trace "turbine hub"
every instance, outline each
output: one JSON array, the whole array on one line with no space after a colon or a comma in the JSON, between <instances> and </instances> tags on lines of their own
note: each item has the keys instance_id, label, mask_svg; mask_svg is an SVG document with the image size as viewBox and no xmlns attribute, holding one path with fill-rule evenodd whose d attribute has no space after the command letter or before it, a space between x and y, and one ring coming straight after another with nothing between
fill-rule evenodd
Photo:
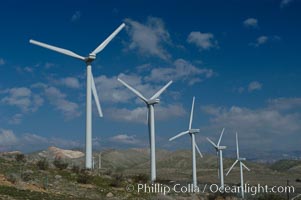
<instances>
[{"instance_id":1,"label":"turbine hub","mask_svg":"<svg viewBox=\"0 0 301 200\"><path fill-rule=\"evenodd\" d=\"M152 105L157 104L160 102L160 99L150 99L152 100L148 100L147 103L148 105Z\"/></svg>"},{"instance_id":2,"label":"turbine hub","mask_svg":"<svg viewBox=\"0 0 301 200\"><path fill-rule=\"evenodd\" d=\"M239 161L245 161L247 159L245 158L238 158Z\"/></svg>"},{"instance_id":3,"label":"turbine hub","mask_svg":"<svg viewBox=\"0 0 301 200\"><path fill-rule=\"evenodd\" d=\"M96 59L96 54L94 54L90 53L88 57L86 58L86 62L91 62Z\"/></svg>"},{"instance_id":4,"label":"turbine hub","mask_svg":"<svg viewBox=\"0 0 301 200\"><path fill-rule=\"evenodd\" d=\"M219 151L220 150L222 150L226 149L226 146L218 146Z\"/></svg>"},{"instance_id":5,"label":"turbine hub","mask_svg":"<svg viewBox=\"0 0 301 200\"><path fill-rule=\"evenodd\" d=\"M200 131L200 129L189 129L189 131L188 129L189 133L193 134L201 132Z\"/></svg>"}]
</instances>

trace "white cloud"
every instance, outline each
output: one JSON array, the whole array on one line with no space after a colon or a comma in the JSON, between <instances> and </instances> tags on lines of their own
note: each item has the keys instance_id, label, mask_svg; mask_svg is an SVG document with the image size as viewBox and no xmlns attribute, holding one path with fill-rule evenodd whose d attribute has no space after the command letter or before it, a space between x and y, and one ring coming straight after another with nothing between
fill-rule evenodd
<instances>
[{"instance_id":1,"label":"white cloud","mask_svg":"<svg viewBox=\"0 0 301 200\"><path fill-rule=\"evenodd\" d=\"M44 101L40 95L34 94L33 93L29 88L25 87L21 87L17 88L14 88L8 89L2 92L3 93L7 95L1 99L1 102L8 105L13 106L15 106L19 108L24 112L29 112L29 111L33 112L37 111L40 106L42 106Z\"/></svg>"},{"instance_id":2,"label":"white cloud","mask_svg":"<svg viewBox=\"0 0 301 200\"><path fill-rule=\"evenodd\" d=\"M136 95L134 94L130 91L118 81L116 76L110 77L108 77L104 75L97 77L94 78L97 89L100 95L100 99L101 101L105 101L109 103L111 102L116 103L116 102L123 103L127 102L131 99L135 98L137 99ZM129 75L120 73L122 74L117 75L123 80L139 91L147 98L151 97L156 91L160 89L163 85L152 84L148 83L144 83L142 77L135 74L129 74Z\"/></svg>"},{"instance_id":3,"label":"white cloud","mask_svg":"<svg viewBox=\"0 0 301 200\"><path fill-rule=\"evenodd\" d=\"M164 25L164 22L159 18L152 17L148 17L146 24L143 24L128 18L124 21L130 26L127 30L131 40L128 48L132 50L136 49L143 55L147 55L156 56L162 59L167 60L170 58L170 54L165 50L163 46L170 43L170 36Z\"/></svg>"},{"instance_id":4,"label":"white cloud","mask_svg":"<svg viewBox=\"0 0 301 200\"><path fill-rule=\"evenodd\" d=\"M108 139L110 140L110 141L118 143L129 144L137 144L141 143L141 141L137 139L135 135L129 136L131 135L124 134L120 134L115 136L114 136Z\"/></svg>"},{"instance_id":5,"label":"white cloud","mask_svg":"<svg viewBox=\"0 0 301 200\"><path fill-rule=\"evenodd\" d=\"M258 37L255 42L248 44L251 46L258 47L262 45L267 43L268 42L276 42L281 40L281 37L276 35L272 36L267 36L263 35L263 36Z\"/></svg>"},{"instance_id":6,"label":"white cloud","mask_svg":"<svg viewBox=\"0 0 301 200\"><path fill-rule=\"evenodd\" d=\"M79 107L77 103L70 101L66 99L66 94L63 93L58 89L54 87L46 87L44 93L45 91L45 95L48 99L50 103L66 117L66 119L71 119L77 117L81 115L81 112L79 111Z\"/></svg>"},{"instance_id":7,"label":"white cloud","mask_svg":"<svg viewBox=\"0 0 301 200\"><path fill-rule=\"evenodd\" d=\"M49 69L57 65L54 64L49 62L48 63L47 61L44 65L45 69Z\"/></svg>"},{"instance_id":8,"label":"white cloud","mask_svg":"<svg viewBox=\"0 0 301 200\"><path fill-rule=\"evenodd\" d=\"M10 118L12 119L9 119L9 124L20 124L24 115L22 113L18 113L14 115Z\"/></svg>"},{"instance_id":9,"label":"white cloud","mask_svg":"<svg viewBox=\"0 0 301 200\"><path fill-rule=\"evenodd\" d=\"M248 91L251 92L255 90L261 90L262 88L262 84L260 82L256 81L253 81L249 83L248 87Z\"/></svg>"},{"instance_id":10,"label":"white cloud","mask_svg":"<svg viewBox=\"0 0 301 200\"><path fill-rule=\"evenodd\" d=\"M300 144L298 144L294 141L300 141L301 137L300 135L301 127L301 115L300 111L301 105L301 98L281 98L269 100L267 106L262 108L252 109L244 107L235 106L227 107L222 107L208 106L202 107L202 110L211 116L210 125L206 128L208 132L215 132L222 127L226 127L227 134L234 134L237 130L243 139L248 141L249 145L253 148L257 148L259 147L266 150L270 148L275 149L275 147L284 149L289 148L291 149L298 148ZM281 140L281 145L278 144Z\"/></svg>"},{"instance_id":11,"label":"white cloud","mask_svg":"<svg viewBox=\"0 0 301 200\"><path fill-rule=\"evenodd\" d=\"M266 36L261 36L257 38L255 43L253 43L253 46L257 47L266 43L267 43L267 42L269 38Z\"/></svg>"},{"instance_id":12,"label":"white cloud","mask_svg":"<svg viewBox=\"0 0 301 200\"><path fill-rule=\"evenodd\" d=\"M191 32L188 37L187 40L188 43L191 43L196 45L199 49L200 50L209 50L209 49L218 47L218 43L217 42L214 38L214 35L211 33L193 32Z\"/></svg>"},{"instance_id":13,"label":"white cloud","mask_svg":"<svg viewBox=\"0 0 301 200\"><path fill-rule=\"evenodd\" d=\"M2 58L0 58L0 66L4 65L5 63L4 59Z\"/></svg>"},{"instance_id":14,"label":"white cloud","mask_svg":"<svg viewBox=\"0 0 301 200\"><path fill-rule=\"evenodd\" d=\"M146 81L161 82L166 82L170 80L176 81L179 80L188 82L189 85L192 85L203 80L203 79L210 78L214 75L213 70L204 68L199 68L193 65L189 62L183 59L178 59L172 64L175 66L169 67L165 67L155 68L151 70L150 75L145 78Z\"/></svg>"},{"instance_id":15,"label":"white cloud","mask_svg":"<svg viewBox=\"0 0 301 200\"><path fill-rule=\"evenodd\" d=\"M295 0L282 0L280 4L280 7L283 8L287 6Z\"/></svg>"},{"instance_id":16,"label":"white cloud","mask_svg":"<svg viewBox=\"0 0 301 200\"><path fill-rule=\"evenodd\" d=\"M288 111L294 109L300 109L301 107L301 98L293 97L295 98L280 98L272 99L268 100L269 108L271 109L275 109L283 111Z\"/></svg>"},{"instance_id":17,"label":"white cloud","mask_svg":"<svg viewBox=\"0 0 301 200\"><path fill-rule=\"evenodd\" d=\"M144 107L138 107L133 109L121 108L122 109L116 108L109 108L107 113L111 119L119 121L124 121L138 123L147 123L147 110L146 106L142 106ZM160 106L162 105L155 106L155 112L156 120L160 120L162 121L176 117L180 117L185 115L187 113L186 112L182 105L176 104L170 104L166 106Z\"/></svg>"},{"instance_id":18,"label":"white cloud","mask_svg":"<svg viewBox=\"0 0 301 200\"><path fill-rule=\"evenodd\" d=\"M24 68L24 71L29 73L33 73L34 69L32 67L28 67L28 66Z\"/></svg>"},{"instance_id":19,"label":"white cloud","mask_svg":"<svg viewBox=\"0 0 301 200\"><path fill-rule=\"evenodd\" d=\"M252 28L257 28L258 26L258 20L255 18L249 18L247 19L243 22L243 23L245 27Z\"/></svg>"},{"instance_id":20,"label":"white cloud","mask_svg":"<svg viewBox=\"0 0 301 200\"><path fill-rule=\"evenodd\" d=\"M0 129L0 146L3 147L15 145L18 143L18 140L14 134L13 131L4 129Z\"/></svg>"},{"instance_id":21,"label":"white cloud","mask_svg":"<svg viewBox=\"0 0 301 200\"><path fill-rule=\"evenodd\" d=\"M78 21L81 17L81 12L79 11L77 11L72 15L71 20L73 22Z\"/></svg>"},{"instance_id":22,"label":"white cloud","mask_svg":"<svg viewBox=\"0 0 301 200\"><path fill-rule=\"evenodd\" d=\"M67 87L74 89L79 89L80 87L80 83L78 79L74 77L65 77L67 78L62 78L60 81L61 84Z\"/></svg>"},{"instance_id":23,"label":"white cloud","mask_svg":"<svg viewBox=\"0 0 301 200\"><path fill-rule=\"evenodd\" d=\"M68 140L61 138L52 137L48 138L35 134L29 133L25 133L17 136L12 130L0 129L0 150L2 151L17 150L37 150L42 148L46 148L50 146L56 146L62 148L71 148L83 146L80 142L72 140Z\"/></svg>"},{"instance_id":24,"label":"white cloud","mask_svg":"<svg viewBox=\"0 0 301 200\"><path fill-rule=\"evenodd\" d=\"M240 87L236 90L240 93L243 93L245 89L243 88L245 87Z\"/></svg>"},{"instance_id":25,"label":"white cloud","mask_svg":"<svg viewBox=\"0 0 301 200\"><path fill-rule=\"evenodd\" d=\"M110 77L104 76L106 75L102 75L94 78L97 90L99 91L101 101L117 103L115 102L127 102L127 101L135 96L132 92L127 90L122 84L117 81L117 77L116 76ZM143 91L147 86L142 84L142 82L141 78L136 75L128 75L120 74L119 76L133 86L139 90L143 89L141 92L143 92Z\"/></svg>"}]
</instances>

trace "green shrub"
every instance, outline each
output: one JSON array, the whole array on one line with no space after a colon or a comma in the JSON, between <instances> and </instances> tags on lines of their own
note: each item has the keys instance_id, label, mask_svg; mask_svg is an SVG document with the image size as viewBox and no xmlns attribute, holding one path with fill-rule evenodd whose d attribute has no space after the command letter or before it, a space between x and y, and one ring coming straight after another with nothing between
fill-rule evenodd
<instances>
[{"instance_id":1,"label":"green shrub","mask_svg":"<svg viewBox=\"0 0 301 200\"><path fill-rule=\"evenodd\" d=\"M78 175L77 180L77 182L83 184L87 184L91 182L91 178L86 172L82 172Z\"/></svg>"},{"instance_id":2,"label":"green shrub","mask_svg":"<svg viewBox=\"0 0 301 200\"><path fill-rule=\"evenodd\" d=\"M115 174L113 177L113 179L110 185L110 186L115 187L120 187L122 184L123 178L123 174Z\"/></svg>"},{"instance_id":3,"label":"green shrub","mask_svg":"<svg viewBox=\"0 0 301 200\"><path fill-rule=\"evenodd\" d=\"M75 165L73 165L71 169L71 171L74 173L78 173L76 174L80 173L81 170L79 166Z\"/></svg>"},{"instance_id":4,"label":"green shrub","mask_svg":"<svg viewBox=\"0 0 301 200\"><path fill-rule=\"evenodd\" d=\"M27 170L21 174L21 177L23 181L27 182L31 180L33 180L33 171L31 170Z\"/></svg>"},{"instance_id":5,"label":"green shrub","mask_svg":"<svg viewBox=\"0 0 301 200\"><path fill-rule=\"evenodd\" d=\"M18 162L22 162L22 163L26 162L26 158L24 154L18 154L15 156L15 160Z\"/></svg>"},{"instance_id":6,"label":"green shrub","mask_svg":"<svg viewBox=\"0 0 301 200\"><path fill-rule=\"evenodd\" d=\"M44 158L40 160L37 162L37 167L41 170L47 170L49 166L49 165L48 161Z\"/></svg>"},{"instance_id":7,"label":"green shrub","mask_svg":"<svg viewBox=\"0 0 301 200\"><path fill-rule=\"evenodd\" d=\"M133 178L133 181L137 183L147 183L149 179L148 175L144 174L137 174L139 175L135 175Z\"/></svg>"},{"instance_id":8,"label":"green shrub","mask_svg":"<svg viewBox=\"0 0 301 200\"><path fill-rule=\"evenodd\" d=\"M67 168L68 167L68 163L63 161L64 160L59 159L55 159L53 162L54 166L59 169L62 170Z\"/></svg>"},{"instance_id":9,"label":"green shrub","mask_svg":"<svg viewBox=\"0 0 301 200\"><path fill-rule=\"evenodd\" d=\"M11 173L7 175L6 178L8 181L14 184L18 181L19 178L17 174L13 173Z\"/></svg>"}]
</instances>

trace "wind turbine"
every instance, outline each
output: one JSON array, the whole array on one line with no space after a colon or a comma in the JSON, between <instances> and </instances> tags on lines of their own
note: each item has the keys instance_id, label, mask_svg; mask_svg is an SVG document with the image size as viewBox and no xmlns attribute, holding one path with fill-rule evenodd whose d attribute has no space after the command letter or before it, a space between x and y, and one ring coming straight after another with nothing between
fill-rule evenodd
<instances>
[{"instance_id":1,"label":"wind turbine","mask_svg":"<svg viewBox=\"0 0 301 200\"><path fill-rule=\"evenodd\" d=\"M173 137L168 140L171 141L175 139L184 135L189 134L191 137L192 155L192 168L193 186L195 187L197 186L197 182L196 165L196 157L195 150L196 148L201 157L203 157L203 156L198 147L195 141L195 134L200 132L200 129L192 129L192 125L194 108L195 97L193 97L191 110L189 123L188 130L185 131L180 133Z\"/></svg>"},{"instance_id":2,"label":"wind turbine","mask_svg":"<svg viewBox=\"0 0 301 200\"><path fill-rule=\"evenodd\" d=\"M236 131L236 143L237 157L236 161L235 161L228 171L226 175L227 176L236 164L239 162L240 167L240 171L241 187L241 194L243 199L244 197L244 188L243 171L243 167L247 169L249 171L251 170L241 161L245 161L246 159L247 158L242 158L239 156L239 152L238 135Z\"/></svg>"},{"instance_id":3,"label":"wind turbine","mask_svg":"<svg viewBox=\"0 0 301 200\"><path fill-rule=\"evenodd\" d=\"M98 111L100 117L104 116L103 115L98 96L93 76L92 71L91 63L96 59L96 55L103 50L114 37L126 26L123 22L109 37L105 40L93 51L86 57L81 56L69 50L57 47L40 42L31 39L29 42L32 44L43 47L62 54L76 58L85 62L87 69L86 102L86 151L85 166L88 170L92 168L92 92L94 97L94 98Z\"/></svg>"},{"instance_id":4,"label":"wind turbine","mask_svg":"<svg viewBox=\"0 0 301 200\"><path fill-rule=\"evenodd\" d=\"M219 139L217 144L216 144L211 140L208 138L207 139L213 146L216 150L216 152L219 157L219 169L220 185L222 191L224 188L224 183L223 166L223 155L222 153L225 148L226 150L226 146L220 146L220 143L225 129L223 128Z\"/></svg>"},{"instance_id":5,"label":"wind turbine","mask_svg":"<svg viewBox=\"0 0 301 200\"><path fill-rule=\"evenodd\" d=\"M156 181L156 168L155 149L155 130L154 111L154 105L159 103L161 101L158 98L167 88L171 83L172 85L172 81L170 81L150 98L148 99L145 97L138 91L119 78L118 77L118 81L128 88L130 90L140 98L146 105L148 109L148 123L150 142L150 148L151 154L150 152L150 157L151 163L150 161L151 169L151 180L152 182Z\"/></svg>"}]
</instances>

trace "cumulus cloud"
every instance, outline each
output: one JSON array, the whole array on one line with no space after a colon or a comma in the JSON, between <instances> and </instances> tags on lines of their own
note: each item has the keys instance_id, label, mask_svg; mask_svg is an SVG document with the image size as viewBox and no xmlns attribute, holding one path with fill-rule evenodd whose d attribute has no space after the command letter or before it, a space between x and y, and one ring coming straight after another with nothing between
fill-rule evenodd
<instances>
[{"instance_id":1,"label":"cumulus cloud","mask_svg":"<svg viewBox=\"0 0 301 200\"><path fill-rule=\"evenodd\" d=\"M301 98L293 97L295 98L285 98L281 97L283 98L270 99L268 100L268 104L270 109L274 109L284 111L288 111L294 109L300 109L301 107Z\"/></svg>"},{"instance_id":2,"label":"cumulus cloud","mask_svg":"<svg viewBox=\"0 0 301 200\"><path fill-rule=\"evenodd\" d=\"M76 11L71 17L71 21L73 22L78 21L81 17L81 12L80 11Z\"/></svg>"},{"instance_id":3,"label":"cumulus cloud","mask_svg":"<svg viewBox=\"0 0 301 200\"><path fill-rule=\"evenodd\" d=\"M248 91L251 92L255 90L261 90L262 88L262 84L260 82L256 81L253 81L249 83L248 87Z\"/></svg>"},{"instance_id":4,"label":"cumulus cloud","mask_svg":"<svg viewBox=\"0 0 301 200\"><path fill-rule=\"evenodd\" d=\"M9 118L9 124L20 124L22 120L24 115L21 113L16 113L18 114L14 114L11 118L10 120Z\"/></svg>"},{"instance_id":5,"label":"cumulus cloud","mask_svg":"<svg viewBox=\"0 0 301 200\"><path fill-rule=\"evenodd\" d=\"M280 7L283 8L287 6L293 2L295 0L282 0L280 4Z\"/></svg>"},{"instance_id":6,"label":"cumulus cloud","mask_svg":"<svg viewBox=\"0 0 301 200\"><path fill-rule=\"evenodd\" d=\"M198 50L209 50L209 49L218 47L218 45L217 40L214 39L214 35L211 33L193 32L191 32L188 37L187 40L187 42L195 45L200 49Z\"/></svg>"},{"instance_id":7,"label":"cumulus cloud","mask_svg":"<svg viewBox=\"0 0 301 200\"><path fill-rule=\"evenodd\" d=\"M124 21L130 26L127 30L128 35L130 36L130 40L129 49L133 50L137 50L143 55L157 56L162 59L167 60L170 58L170 54L164 49L164 45L170 43L170 37L169 33L166 29L163 21L159 18L152 17L148 17L148 18L145 24L143 24L128 18Z\"/></svg>"},{"instance_id":8,"label":"cumulus cloud","mask_svg":"<svg viewBox=\"0 0 301 200\"><path fill-rule=\"evenodd\" d=\"M73 89L79 89L80 87L80 83L78 79L74 77L68 77L60 79L60 83L65 86Z\"/></svg>"},{"instance_id":9,"label":"cumulus cloud","mask_svg":"<svg viewBox=\"0 0 301 200\"><path fill-rule=\"evenodd\" d=\"M248 28L257 28L258 26L258 20L255 18L249 18L245 20L244 19L243 25Z\"/></svg>"},{"instance_id":10,"label":"cumulus cloud","mask_svg":"<svg viewBox=\"0 0 301 200\"><path fill-rule=\"evenodd\" d=\"M118 143L129 144L137 144L141 143L141 141L137 139L135 135L120 134L115 136L114 136L108 139L110 140L110 141Z\"/></svg>"},{"instance_id":11,"label":"cumulus cloud","mask_svg":"<svg viewBox=\"0 0 301 200\"><path fill-rule=\"evenodd\" d=\"M2 91L2 93L6 95L6 96L1 99L1 103L12 106L15 106L21 109L24 113L29 112L33 112L37 111L40 106L43 105L44 102L43 98L39 95L33 93L30 88L24 87L19 87L17 88L13 88Z\"/></svg>"},{"instance_id":12,"label":"cumulus cloud","mask_svg":"<svg viewBox=\"0 0 301 200\"><path fill-rule=\"evenodd\" d=\"M4 59L2 58L0 58L0 66L4 65L5 63Z\"/></svg>"},{"instance_id":13,"label":"cumulus cloud","mask_svg":"<svg viewBox=\"0 0 301 200\"><path fill-rule=\"evenodd\" d=\"M158 82L166 82L170 80L174 80L175 81L179 80L188 82L189 85L192 85L203 80L204 79L210 78L214 75L213 70L204 68L199 68L195 66L189 62L183 59L178 59L172 64L175 66L169 67L165 67L155 68L151 70L150 75L145 78L145 80L149 81Z\"/></svg>"},{"instance_id":14,"label":"cumulus cloud","mask_svg":"<svg viewBox=\"0 0 301 200\"><path fill-rule=\"evenodd\" d=\"M0 145L1 147L5 146L9 146L16 145L18 143L18 139L17 138L14 134L12 130L0 129Z\"/></svg>"},{"instance_id":15,"label":"cumulus cloud","mask_svg":"<svg viewBox=\"0 0 301 200\"><path fill-rule=\"evenodd\" d=\"M108 114L111 119L119 121L124 121L136 123L142 123L146 124L147 122L147 110L146 106L142 106L144 107L138 107L133 109L121 108L111 108L108 110ZM163 106L161 105L155 106L155 112L156 120L160 120L164 121L165 120L183 116L187 113L186 112L182 105L176 104L169 104L171 105Z\"/></svg>"},{"instance_id":16,"label":"cumulus cloud","mask_svg":"<svg viewBox=\"0 0 301 200\"><path fill-rule=\"evenodd\" d=\"M267 43L267 42L269 38L266 36L261 36L257 38L255 43L253 43L253 46L257 47L266 43Z\"/></svg>"},{"instance_id":17,"label":"cumulus cloud","mask_svg":"<svg viewBox=\"0 0 301 200\"><path fill-rule=\"evenodd\" d=\"M124 87L121 83L117 81L117 76L108 77L104 75L100 75L102 76L96 77L94 78L96 86L100 94L101 94L100 97L102 101L117 103L116 102L124 103L135 97L135 95L130 91ZM151 95L155 88L149 84L143 84L142 78L139 76L135 74L126 75L124 74L119 74L118 77L125 81L141 92L141 93L147 97Z\"/></svg>"},{"instance_id":18,"label":"cumulus cloud","mask_svg":"<svg viewBox=\"0 0 301 200\"><path fill-rule=\"evenodd\" d=\"M70 101L66 99L67 96L58 89L54 87L48 87L44 89L45 95L50 103L66 117L66 119L71 119L75 117L77 117L81 115L81 112L79 111L79 107L77 103Z\"/></svg>"},{"instance_id":19,"label":"cumulus cloud","mask_svg":"<svg viewBox=\"0 0 301 200\"><path fill-rule=\"evenodd\" d=\"M4 151L15 150L37 150L42 148L46 148L49 146L54 146L52 145L62 148L73 148L83 146L80 142L72 140L68 140L61 138L52 137L48 138L36 134L28 133L24 133L20 135L16 135L13 130L0 129L0 150Z\"/></svg>"},{"instance_id":20,"label":"cumulus cloud","mask_svg":"<svg viewBox=\"0 0 301 200\"><path fill-rule=\"evenodd\" d=\"M276 42L281 40L281 38L280 37L276 35L272 36L267 36L263 35L263 36L258 37L255 42L248 44L251 46L258 47L269 42Z\"/></svg>"},{"instance_id":21,"label":"cumulus cloud","mask_svg":"<svg viewBox=\"0 0 301 200\"><path fill-rule=\"evenodd\" d=\"M279 143L281 140L281 147L293 149L300 146L294 140L300 141L301 137L300 135L301 127L301 114L300 112L301 98L280 98L278 99L273 99L268 101L265 107L256 109L252 109L238 106L224 107L208 106L202 107L202 110L211 116L210 120L210 124L206 129L210 132L216 131L218 128L225 127L227 131L232 134L238 131L243 139L248 140L248 143L254 148L260 147L261 148L270 148L275 149L275 145L280 148Z\"/></svg>"}]
</instances>

